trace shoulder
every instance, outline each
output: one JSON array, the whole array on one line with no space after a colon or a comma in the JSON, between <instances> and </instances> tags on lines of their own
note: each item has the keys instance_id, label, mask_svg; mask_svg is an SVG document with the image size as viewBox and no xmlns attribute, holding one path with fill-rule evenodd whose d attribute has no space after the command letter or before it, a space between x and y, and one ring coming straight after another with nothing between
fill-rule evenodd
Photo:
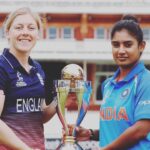
<instances>
[{"instance_id":1,"label":"shoulder","mask_svg":"<svg viewBox=\"0 0 150 150\"><path fill-rule=\"evenodd\" d=\"M137 94L140 95L138 94L150 93L150 71L145 68L144 70L137 75L137 83L136 81Z\"/></svg>"},{"instance_id":2,"label":"shoulder","mask_svg":"<svg viewBox=\"0 0 150 150\"><path fill-rule=\"evenodd\" d=\"M40 69L42 69L41 65L38 61L34 60L32 60L35 66L36 67Z\"/></svg>"},{"instance_id":3,"label":"shoulder","mask_svg":"<svg viewBox=\"0 0 150 150\"><path fill-rule=\"evenodd\" d=\"M149 70L145 68L141 73L139 73L138 77L138 81L143 83L150 84L149 80L150 82L150 71Z\"/></svg>"},{"instance_id":4,"label":"shoulder","mask_svg":"<svg viewBox=\"0 0 150 150\"><path fill-rule=\"evenodd\" d=\"M41 65L38 61L34 60L32 60L34 64L34 65L37 69L38 73L40 73L45 79L45 74L43 69Z\"/></svg>"},{"instance_id":5,"label":"shoulder","mask_svg":"<svg viewBox=\"0 0 150 150\"><path fill-rule=\"evenodd\" d=\"M7 72L7 69L9 69L9 65L6 61L2 55L0 55L0 72Z\"/></svg>"},{"instance_id":6,"label":"shoulder","mask_svg":"<svg viewBox=\"0 0 150 150\"><path fill-rule=\"evenodd\" d=\"M104 87L108 85L112 79L112 77L107 78L103 83L102 83Z\"/></svg>"},{"instance_id":7,"label":"shoulder","mask_svg":"<svg viewBox=\"0 0 150 150\"><path fill-rule=\"evenodd\" d=\"M5 67L3 66L7 64L3 56L1 54L0 56L0 67Z\"/></svg>"},{"instance_id":8,"label":"shoulder","mask_svg":"<svg viewBox=\"0 0 150 150\"><path fill-rule=\"evenodd\" d=\"M43 72L44 72L42 67L40 63L38 61L34 60L32 60L34 65L38 70L38 71Z\"/></svg>"},{"instance_id":9,"label":"shoulder","mask_svg":"<svg viewBox=\"0 0 150 150\"><path fill-rule=\"evenodd\" d=\"M10 81L9 78L10 80L9 75L9 71L8 70L10 69L9 66L3 57L0 55L0 89L1 89L5 90L6 86L9 82Z\"/></svg>"},{"instance_id":10,"label":"shoulder","mask_svg":"<svg viewBox=\"0 0 150 150\"><path fill-rule=\"evenodd\" d=\"M108 78L102 83L102 91L110 85L110 81L112 80L112 77Z\"/></svg>"}]
</instances>

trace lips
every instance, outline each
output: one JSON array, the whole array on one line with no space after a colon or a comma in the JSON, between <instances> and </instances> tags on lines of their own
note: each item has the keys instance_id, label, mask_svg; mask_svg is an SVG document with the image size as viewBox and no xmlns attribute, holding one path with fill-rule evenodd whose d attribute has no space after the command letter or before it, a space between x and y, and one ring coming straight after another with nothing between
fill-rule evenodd
<instances>
[{"instance_id":1,"label":"lips","mask_svg":"<svg viewBox=\"0 0 150 150\"><path fill-rule=\"evenodd\" d=\"M28 42L26 41L30 42L32 40L28 39L19 39L20 43L21 41L24 42Z\"/></svg>"},{"instance_id":2,"label":"lips","mask_svg":"<svg viewBox=\"0 0 150 150\"><path fill-rule=\"evenodd\" d=\"M19 47L20 45L22 49L23 48L26 48L31 47L32 43L32 40L28 38L29 39L25 38L27 39L24 38L20 39L22 38L18 39L18 43L17 41Z\"/></svg>"},{"instance_id":3,"label":"lips","mask_svg":"<svg viewBox=\"0 0 150 150\"><path fill-rule=\"evenodd\" d=\"M118 57L116 58L120 61L124 61L129 58L127 57Z\"/></svg>"}]
</instances>

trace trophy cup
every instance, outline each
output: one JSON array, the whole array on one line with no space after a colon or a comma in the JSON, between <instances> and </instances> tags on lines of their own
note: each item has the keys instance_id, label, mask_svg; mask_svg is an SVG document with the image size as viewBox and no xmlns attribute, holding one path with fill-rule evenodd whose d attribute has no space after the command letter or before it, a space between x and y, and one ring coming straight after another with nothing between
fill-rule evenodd
<instances>
[{"instance_id":1,"label":"trophy cup","mask_svg":"<svg viewBox=\"0 0 150 150\"><path fill-rule=\"evenodd\" d=\"M84 81L84 77L82 68L79 66L75 64L69 64L62 69L61 76L61 80L55 80L54 82L54 86L58 103L57 107L57 113L61 122L65 132L65 136L64 139L57 149L58 150L83 150L80 145L76 142L75 138L76 136L76 132L75 128L80 125L87 111L89 104L90 98L91 92L92 94L91 82L89 81ZM66 103L68 99L68 95L71 93L71 94L75 94L77 103L78 111L77 117L73 124L76 126L70 131L68 127L68 123L65 115L66 113Z\"/></svg>"}]
</instances>

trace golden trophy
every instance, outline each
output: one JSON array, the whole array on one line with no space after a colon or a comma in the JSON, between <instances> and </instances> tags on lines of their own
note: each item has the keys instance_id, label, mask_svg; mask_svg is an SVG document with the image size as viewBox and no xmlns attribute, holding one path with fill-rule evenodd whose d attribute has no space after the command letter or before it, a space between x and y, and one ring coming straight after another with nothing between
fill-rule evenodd
<instances>
[{"instance_id":1,"label":"golden trophy","mask_svg":"<svg viewBox=\"0 0 150 150\"><path fill-rule=\"evenodd\" d=\"M57 149L58 150L82 150L81 146L79 145L75 139L76 135L76 131L75 128L80 125L87 111L89 104L91 94L92 90L91 85L91 81L84 81L84 75L83 70L79 65L73 64L69 64L62 69L61 76L61 80L55 80L54 83L54 87L56 94L58 104L56 108L57 108L57 113L61 122L65 132L65 136L64 139ZM66 105L68 98L69 94L75 94L75 99L77 102L77 106L78 112L77 117L74 121L75 127L74 127L71 132L68 127L69 122L68 124L65 114L66 114Z\"/></svg>"}]
</instances>

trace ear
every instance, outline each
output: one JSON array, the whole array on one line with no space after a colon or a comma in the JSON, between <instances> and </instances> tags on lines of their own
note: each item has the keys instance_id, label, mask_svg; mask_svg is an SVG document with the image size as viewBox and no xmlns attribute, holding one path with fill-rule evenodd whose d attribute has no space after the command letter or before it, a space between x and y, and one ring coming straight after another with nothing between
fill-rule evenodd
<instances>
[{"instance_id":1,"label":"ear","mask_svg":"<svg viewBox=\"0 0 150 150\"><path fill-rule=\"evenodd\" d=\"M139 50L141 54L142 54L145 48L146 44L145 40L144 42L143 40L139 45Z\"/></svg>"}]
</instances>

